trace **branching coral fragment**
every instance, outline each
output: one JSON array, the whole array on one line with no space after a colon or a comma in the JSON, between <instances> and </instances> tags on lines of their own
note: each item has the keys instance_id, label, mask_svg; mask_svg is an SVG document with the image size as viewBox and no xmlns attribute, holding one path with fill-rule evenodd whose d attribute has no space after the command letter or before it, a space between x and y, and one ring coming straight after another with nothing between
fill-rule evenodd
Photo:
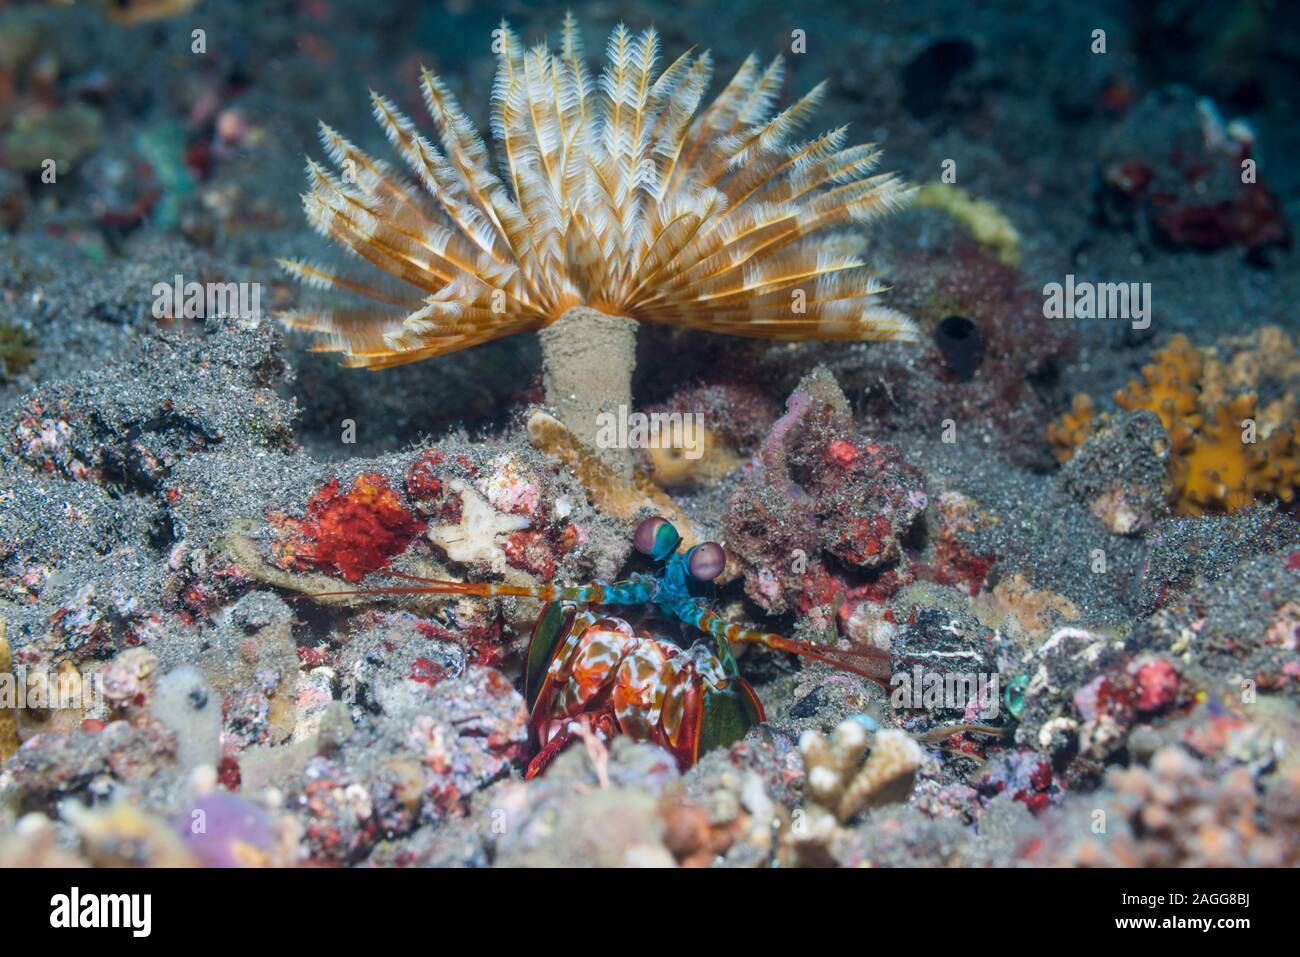
<instances>
[{"instance_id":1,"label":"branching coral fragment","mask_svg":"<svg viewBox=\"0 0 1300 957\"><path fill-rule=\"evenodd\" d=\"M914 775L921 762L922 752L916 741L903 731L887 730L871 735L858 720L848 719L837 726L829 739L815 731L804 732L799 744L806 768L810 796L815 803L833 812L839 822L844 823L870 807L903 799L910 793ZM861 760L869 745L871 750L865 764Z\"/></svg>"},{"instance_id":2,"label":"branching coral fragment","mask_svg":"<svg viewBox=\"0 0 1300 957\"><path fill-rule=\"evenodd\" d=\"M599 458L581 444L563 424L545 412L535 410L528 420L528 433L531 444L540 451L563 462L575 475L595 507L607 515L630 519L646 511L654 512L669 519L682 535L683 544L688 548L701 543L692 521L671 498L662 491L642 472L636 470L630 480L618 475ZM718 580L726 582L736 576L735 564L730 561Z\"/></svg>"},{"instance_id":3,"label":"branching coral fragment","mask_svg":"<svg viewBox=\"0 0 1300 957\"><path fill-rule=\"evenodd\" d=\"M844 826L866 809L907 800L924 753L916 740L901 730L892 729L871 733L858 718L849 718L839 724L829 737L816 730L805 731L798 743L805 767L807 800L782 836L781 856L785 863L797 866L827 866L837 863L851 832ZM870 747L870 754L864 764L862 759Z\"/></svg>"}]
</instances>

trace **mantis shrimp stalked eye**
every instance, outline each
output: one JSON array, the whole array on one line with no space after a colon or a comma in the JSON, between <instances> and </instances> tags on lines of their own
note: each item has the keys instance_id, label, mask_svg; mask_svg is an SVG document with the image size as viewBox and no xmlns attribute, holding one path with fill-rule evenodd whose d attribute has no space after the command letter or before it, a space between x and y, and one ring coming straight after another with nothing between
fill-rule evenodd
<instances>
[{"instance_id":1,"label":"mantis shrimp stalked eye","mask_svg":"<svg viewBox=\"0 0 1300 957\"><path fill-rule=\"evenodd\" d=\"M657 516L641 521L634 534L635 549L661 565L652 573L637 572L620 581L567 586L546 584L526 586L424 579L403 576L411 585L330 594L431 594L534 598L546 602L529 642L524 669L524 693L530 712L530 734L535 753L527 771L530 777L540 773L583 727L605 739L620 734L655 743L671 752L683 769L693 765L701 753L738 741L750 727L765 720L764 710L752 686L740 675L732 644L758 644L832 665L885 685L890 675L890 655L878 649L845 649L802 642L728 622L708 608L703 586L716 579L726 565L725 549L711 541L679 553L680 535L670 522ZM665 620L689 626L699 634L689 647L635 626L610 612L617 606L649 608Z\"/></svg>"},{"instance_id":2,"label":"mantis shrimp stalked eye","mask_svg":"<svg viewBox=\"0 0 1300 957\"><path fill-rule=\"evenodd\" d=\"M675 551L680 543L680 535L672 524L662 517L654 517L643 520L634 532L634 546L638 552L656 560L661 560Z\"/></svg>"},{"instance_id":3,"label":"mantis shrimp stalked eye","mask_svg":"<svg viewBox=\"0 0 1300 957\"><path fill-rule=\"evenodd\" d=\"M687 554L687 567L692 577L701 582L710 582L717 578L722 572L726 565L726 554L722 546L715 542L705 542L691 549Z\"/></svg>"}]
</instances>

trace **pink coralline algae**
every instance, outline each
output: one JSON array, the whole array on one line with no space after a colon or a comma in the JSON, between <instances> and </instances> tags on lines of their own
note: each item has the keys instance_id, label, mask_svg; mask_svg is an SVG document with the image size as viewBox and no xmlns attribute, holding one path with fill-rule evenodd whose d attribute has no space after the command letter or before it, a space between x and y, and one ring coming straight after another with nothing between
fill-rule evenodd
<instances>
[{"instance_id":1,"label":"pink coralline algae","mask_svg":"<svg viewBox=\"0 0 1300 957\"><path fill-rule=\"evenodd\" d=\"M415 717L405 742L431 774L424 793L440 812L457 811L461 801L526 757L527 750L527 712L521 696L501 673L493 669L470 666L459 681L442 683L432 690L430 710Z\"/></svg>"},{"instance_id":2,"label":"pink coralline algae","mask_svg":"<svg viewBox=\"0 0 1300 957\"><path fill-rule=\"evenodd\" d=\"M232 562L208 562L206 555L184 540L172 546L167 556L166 567L167 576L162 595L162 606L168 611L174 612L187 624L208 619L214 611L236 600L246 587L247 579L240 568Z\"/></svg>"},{"instance_id":3,"label":"pink coralline algae","mask_svg":"<svg viewBox=\"0 0 1300 957\"><path fill-rule=\"evenodd\" d=\"M1035 751L1022 748L1000 754L986 766L977 783L978 792L986 799L1001 793L1009 794L1013 800L1023 803L1036 816L1059 802L1063 795L1062 782L1056 778L1051 764Z\"/></svg>"},{"instance_id":4,"label":"pink coralline algae","mask_svg":"<svg viewBox=\"0 0 1300 957\"><path fill-rule=\"evenodd\" d=\"M842 394L831 375L819 370L805 379L790 397L785 414L775 422L730 503L726 529L728 544L746 560L746 593L767 610L777 612L834 594L835 584L825 580L827 560L869 576L890 575L890 567L903 558L903 541L928 502L921 472L904 462L895 448L869 439L857 430Z\"/></svg>"},{"instance_id":5,"label":"pink coralline algae","mask_svg":"<svg viewBox=\"0 0 1300 957\"><path fill-rule=\"evenodd\" d=\"M381 839L406 833L418 824L420 808L419 775L414 769L394 763L387 765L364 781L358 780L338 763L322 756L308 762L300 792L292 796L288 805L304 820L303 839L311 861L320 864L347 864L362 859Z\"/></svg>"},{"instance_id":6,"label":"pink coralline algae","mask_svg":"<svg viewBox=\"0 0 1300 957\"><path fill-rule=\"evenodd\" d=\"M462 456L433 448L422 451L405 470L404 486L417 514L426 516L432 529L457 525L466 520L466 495L481 499L499 514L519 517L512 528L503 526L504 541L495 542L495 533L484 534L476 527L469 535L483 539L483 546L499 547L506 564L527 572L540 581L552 581L563 558L580 542L580 531L557 517L554 494L532 468L511 455L499 455L481 468ZM446 550L446 539L431 532L430 538ZM454 560L465 560L464 553Z\"/></svg>"},{"instance_id":7,"label":"pink coralline algae","mask_svg":"<svg viewBox=\"0 0 1300 957\"><path fill-rule=\"evenodd\" d=\"M440 521L455 523L461 519L462 503L460 497L449 493L448 484L452 478L471 479L477 474L477 470L464 456L447 454L437 449L426 449L419 454L406 469L404 483L407 494L420 514L435 518Z\"/></svg>"},{"instance_id":8,"label":"pink coralline algae","mask_svg":"<svg viewBox=\"0 0 1300 957\"><path fill-rule=\"evenodd\" d=\"M1257 260L1268 247L1290 247L1292 234L1280 201L1261 179L1241 183L1241 162L1249 158L1249 150L1244 148L1239 155L1187 155L1175 149L1166 161L1150 163L1136 161L1114 162L1103 173L1103 198L1111 215L1148 217L1153 234L1168 246L1208 252L1232 246L1240 247Z\"/></svg>"},{"instance_id":9,"label":"pink coralline algae","mask_svg":"<svg viewBox=\"0 0 1300 957\"><path fill-rule=\"evenodd\" d=\"M550 581L556 573L555 545L544 531L531 529L524 529L512 533L507 539L503 547L507 563L513 566L529 572L542 581Z\"/></svg>"},{"instance_id":10,"label":"pink coralline algae","mask_svg":"<svg viewBox=\"0 0 1300 957\"><path fill-rule=\"evenodd\" d=\"M1062 626L1018 666L1027 677L1014 739L1049 762L1062 787L1075 791L1094 790L1099 784L1105 765L1134 757L1135 741L1172 738L1180 726L1211 727L1205 713L1192 710L1204 687L1192 663L1161 653L1137 651L1108 635Z\"/></svg>"},{"instance_id":11,"label":"pink coralline algae","mask_svg":"<svg viewBox=\"0 0 1300 957\"><path fill-rule=\"evenodd\" d=\"M404 704L400 693L392 696L382 742L367 744L364 756L346 752L311 759L285 805L298 816L311 861L330 864L354 863L368 855L380 841L397 839L426 822L463 814L469 797L525 760L527 745L527 710L520 695L506 677L496 670L471 665L459 676L424 686Z\"/></svg>"},{"instance_id":12,"label":"pink coralline algae","mask_svg":"<svg viewBox=\"0 0 1300 957\"><path fill-rule=\"evenodd\" d=\"M436 622L422 621L416 623L415 630L427 640L459 644L464 648L468 663L493 667L500 665L505 653L506 644L502 623L499 618L489 616L481 610L478 616L467 621L462 618L457 619L455 631Z\"/></svg>"},{"instance_id":13,"label":"pink coralline algae","mask_svg":"<svg viewBox=\"0 0 1300 957\"><path fill-rule=\"evenodd\" d=\"M1170 663L1162 659L1142 663L1137 669L1135 674L1138 696L1137 707L1140 712L1149 713L1161 710L1171 705L1177 700L1180 681L1179 676Z\"/></svg>"},{"instance_id":14,"label":"pink coralline algae","mask_svg":"<svg viewBox=\"0 0 1300 957\"><path fill-rule=\"evenodd\" d=\"M141 636L151 633L155 629L154 616L142 614L141 602L134 596L119 588L104 588L87 582L65 598L49 617L45 634L40 643L43 651L78 662L107 655L118 647L141 644Z\"/></svg>"}]
</instances>

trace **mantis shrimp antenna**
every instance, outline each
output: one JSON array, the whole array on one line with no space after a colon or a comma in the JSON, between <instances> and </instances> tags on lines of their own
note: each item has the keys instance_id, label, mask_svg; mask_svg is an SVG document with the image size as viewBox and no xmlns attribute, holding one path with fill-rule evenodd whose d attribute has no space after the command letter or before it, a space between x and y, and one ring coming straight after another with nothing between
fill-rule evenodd
<instances>
[{"instance_id":1,"label":"mantis shrimp antenna","mask_svg":"<svg viewBox=\"0 0 1300 957\"><path fill-rule=\"evenodd\" d=\"M697 626L715 638L733 644L756 644L827 664L837 669L864 677L885 687L889 687L891 672L891 657L889 653L875 648L844 649L828 645L823 646L788 638L780 635L752 630L733 622L729 623L712 612L702 611Z\"/></svg>"},{"instance_id":2,"label":"mantis shrimp antenna","mask_svg":"<svg viewBox=\"0 0 1300 957\"><path fill-rule=\"evenodd\" d=\"M644 603L647 599L641 592L632 598L631 591L635 582L606 583L572 586L546 584L528 585L513 585L485 582L464 582L422 578L389 571L389 575L415 583L408 586L386 587L315 593L305 597L317 597L405 595L458 595L487 598L514 597L531 598L547 602L568 601L583 604L625 604Z\"/></svg>"},{"instance_id":3,"label":"mantis shrimp antenna","mask_svg":"<svg viewBox=\"0 0 1300 957\"><path fill-rule=\"evenodd\" d=\"M570 586L545 584L523 585L427 579L390 572L393 576L412 581L412 585L318 593L310 597L331 597L347 595L460 595L486 598L523 597L548 602L572 602L576 604L617 605L636 605L651 602L654 593L650 578L639 577L617 582ZM858 675L888 688L891 671L891 657L888 652L874 648L849 649L818 645L748 628L726 620L700 606L689 606L678 612L681 619L714 639L726 660L731 658L729 646L733 644L756 644L827 664L837 669Z\"/></svg>"}]
</instances>

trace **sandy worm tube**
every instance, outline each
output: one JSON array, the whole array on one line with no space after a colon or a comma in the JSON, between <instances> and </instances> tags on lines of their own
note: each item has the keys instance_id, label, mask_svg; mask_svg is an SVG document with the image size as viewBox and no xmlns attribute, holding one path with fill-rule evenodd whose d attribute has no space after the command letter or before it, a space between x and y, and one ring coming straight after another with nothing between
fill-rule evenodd
<instances>
[{"instance_id":1,"label":"sandy worm tube","mask_svg":"<svg viewBox=\"0 0 1300 957\"><path fill-rule=\"evenodd\" d=\"M637 324L634 320L605 314L584 305L570 309L539 332L543 360L546 401L563 425L621 477L630 478L633 470L633 452L625 448L600 448L596 440L600 425L599 413L607 412L617 417L620 404L631 411L631 379L634 368Z\"/></svg>"}]
</instances>

